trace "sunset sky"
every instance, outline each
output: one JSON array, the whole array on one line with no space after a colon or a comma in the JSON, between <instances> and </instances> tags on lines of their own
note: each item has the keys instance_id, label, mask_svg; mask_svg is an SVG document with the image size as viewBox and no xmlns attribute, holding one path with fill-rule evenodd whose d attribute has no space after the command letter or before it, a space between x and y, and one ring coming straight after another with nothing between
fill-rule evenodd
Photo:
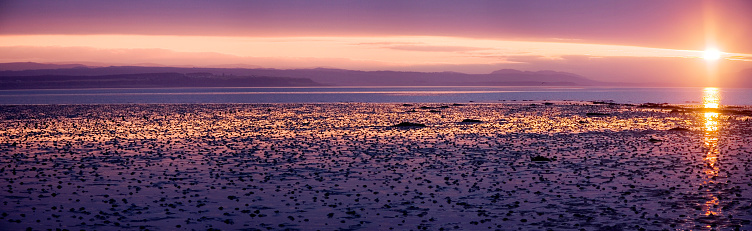
<instances>
[{"instance_id":1,"label":"sunset sky","mask_svg":"<svg viewBox=\"0 0 752 231\"><path fill-rule=\"evenodd\" d=\"M324 67L364 70L450 71L470 73L485 73L504 68L527 70L551 70L572 72L592 79L604 81L669 83L675 85L704 85L752 66L752 1L739 0L725 1L674 0L667 1L344 1L105 1L11 1L0 1L0 62L80 63L98 65L157 65L223 67L301 68ZM704 50L715 49L722 51L720 60L706 60Z\"/></svg>"}]
</instances>

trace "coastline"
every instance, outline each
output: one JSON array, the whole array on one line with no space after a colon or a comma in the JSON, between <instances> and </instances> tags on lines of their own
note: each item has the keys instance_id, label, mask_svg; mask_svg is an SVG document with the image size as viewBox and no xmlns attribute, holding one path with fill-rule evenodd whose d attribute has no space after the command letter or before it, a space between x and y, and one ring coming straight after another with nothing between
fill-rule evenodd
<instances>
[{"instance_id":1,"label":"coastline","mask_svg":"<svg viewBox=\"0 0 752 231\"><path fill-rule=\"evenodd\" d=\"M0 105L49 104L175 104L224 103L499 103L553 101L588 101L611 102L623 104L661 103L689 105L700 105L707 93L706 90L712 89L723 105L734 106L752 105L752 89L704 88L656 88L606 87L492 87L486 86L470 87L367 87L324 87L224 88L148 88L112 89L69 89L47 90L0 90Z\"/></svg>"}]
</instances>

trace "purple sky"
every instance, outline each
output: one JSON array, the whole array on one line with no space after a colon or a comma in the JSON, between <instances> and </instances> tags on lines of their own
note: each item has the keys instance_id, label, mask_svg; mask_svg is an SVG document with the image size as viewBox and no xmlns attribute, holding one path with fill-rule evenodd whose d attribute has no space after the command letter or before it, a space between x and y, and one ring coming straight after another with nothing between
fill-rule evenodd
<instances>
[{"instance_id":1,"label":"purple sky","mask_svg":"<svg viewBox=\"0 0 752 231\"><path fill-rule=\"evenodd\" d=\"M492 40L616 45L663 49L703 51L710 45L728 53L752 54L752 1L740 0L701 1L697 0L637 1L589 0L571 1L320 1L179 1L171 0L149 1L97 1L93 0L71 1L0 1L0 38L24 35L167 35L256 38L305 37L360 37L418 36L451 37ZM69 46L53 42L32 44L0 44L2 46L28 47ZM592 71L578 63L579 68L563 67L581 74L608 74ZM473 46L449 43L439 46L434 46L436 51ZM231 54L255 58L273 56L267 53ZM734 64L731 72L751 65L746 61ZM472 66L452 69L450 63L442 66L452 70L472 70ZM532 61L527 69L547 69ZM569 55L588 55L590 50L584 49ZM335 62L327 65L312 62L310 66L337 66ZM0 55L0 60L8 61L18 59ZM200 51L227 54L217 50L206 49ZM616 48L612 56L631 56L619 54ZM486 69L478 69L474 72L482 72Z\"/></svg>"},{"instance_id":2,"label":"purple sky","mask_svg":"<svg viewBox=\"0 0 752 231\"><path fill-rule=\"evenodd\" d=\"M589 0L571 1L304 1L175 1L171 0L151 1L3 1L0 10L0 34L129 34L250 36L375 35L430 35L535 40L566 39L577 39L585 42L681 49L704 49L705 43L702 29L708 8L713 11L721 41L727 44L725 50L743 53L752 53L752 42L743 42L752 37L752 1L700 1L696 0L642 1Z\"/></svg>"}]
</instances>

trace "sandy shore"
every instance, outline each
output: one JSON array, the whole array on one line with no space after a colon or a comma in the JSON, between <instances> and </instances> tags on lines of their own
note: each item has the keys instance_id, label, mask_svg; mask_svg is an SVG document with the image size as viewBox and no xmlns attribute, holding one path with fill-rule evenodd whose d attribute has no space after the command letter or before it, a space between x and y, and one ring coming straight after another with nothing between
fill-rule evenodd
<instances>
[{"instance_id":1,"label":"sandy shore","mask_svg":"<svg viewBox=\"0 0 752 231\"><path fill-rule=\"evenodd\" d=\"M192 230L270 230L351 230L669 230L752 229L752 119L746 108L735 108L730 111L710 111L569 102L550 104L339 104L74 105L0 106L0 179L3 183L0 225L3 230L46 229L93 230ZM391 127L401 122L420 123L426 127ZM467 118L481 121L461 122Z\"/></svg>"}]
</instances>

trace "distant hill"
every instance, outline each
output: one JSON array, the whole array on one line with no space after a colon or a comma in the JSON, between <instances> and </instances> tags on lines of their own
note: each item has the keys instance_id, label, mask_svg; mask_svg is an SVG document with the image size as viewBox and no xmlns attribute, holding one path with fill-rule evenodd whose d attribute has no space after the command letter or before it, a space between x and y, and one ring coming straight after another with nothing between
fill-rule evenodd
<instances>
[{"instance_id":1,"label":"distant hill","mask_svg":"<svg viewBox=\"0 0 752 231\"><path fill-rule=\"evenodd\" d=\"M186 74L178 73L143 73L137 74L97 75L93 76L71 75L47 75L25 76L4 76L0 77L0 89L61 89L84 88L160 88L183 87L283 87L306 86L319 86L322 85L314 82L309 79L299 78L270 77L258 76L218 76L208 73L190 73Z\"/></svg>"},{"instance_id":2,"label":"distant hill","mask_svg":"<svg viewBox=\"0 0 752 231\"><path fill-rule=\"evenodd\" d=\"M486 74L470 74L454 72L412 72L390 71L363 71L326 68L298 69L228 68L145 67L135 66L87 67L78 66L70 68L23 70L14 70L2 69L4 64L0 64L0 82L5 83L28 81L26 83L13 85L17 87L32 87L36 84L53 87L55 82L64 86L95 87L100 83L104 87L136 87L143 86L166 87L190 83L194 86L224 86L221 84L233 84L227 86L237 86L242 81L237 78L258 78L254 81L272 81L268 83L255 82L255 85L248 82L241 86L316 86L321 85L344 86L584 86L607 85L608 83L594 81L572 73L549 71L524 71L505 69ZM201 80L186 76L192 73L207 73ZM66 78L75 79L76 83L66 82ZM168 81L184 81L185 83L175 83L171 85ZM28 62L27 66L34 66ZM285 78L279 80L272 78Z\"/></svg>"},{"instance_id":3,"label":"distant hill","mask_svg":"<svg viewBox=\"0 0 752 231\"><path fill-rule=\"evenodd\" d=\"M0 70L5 71L18 71L27 70L46 69L50 69L73 68L81 68L87 66L80 64L46 64L31 62L16 62L12 63L0 63Z\"/></svg>"}]
</instances>

